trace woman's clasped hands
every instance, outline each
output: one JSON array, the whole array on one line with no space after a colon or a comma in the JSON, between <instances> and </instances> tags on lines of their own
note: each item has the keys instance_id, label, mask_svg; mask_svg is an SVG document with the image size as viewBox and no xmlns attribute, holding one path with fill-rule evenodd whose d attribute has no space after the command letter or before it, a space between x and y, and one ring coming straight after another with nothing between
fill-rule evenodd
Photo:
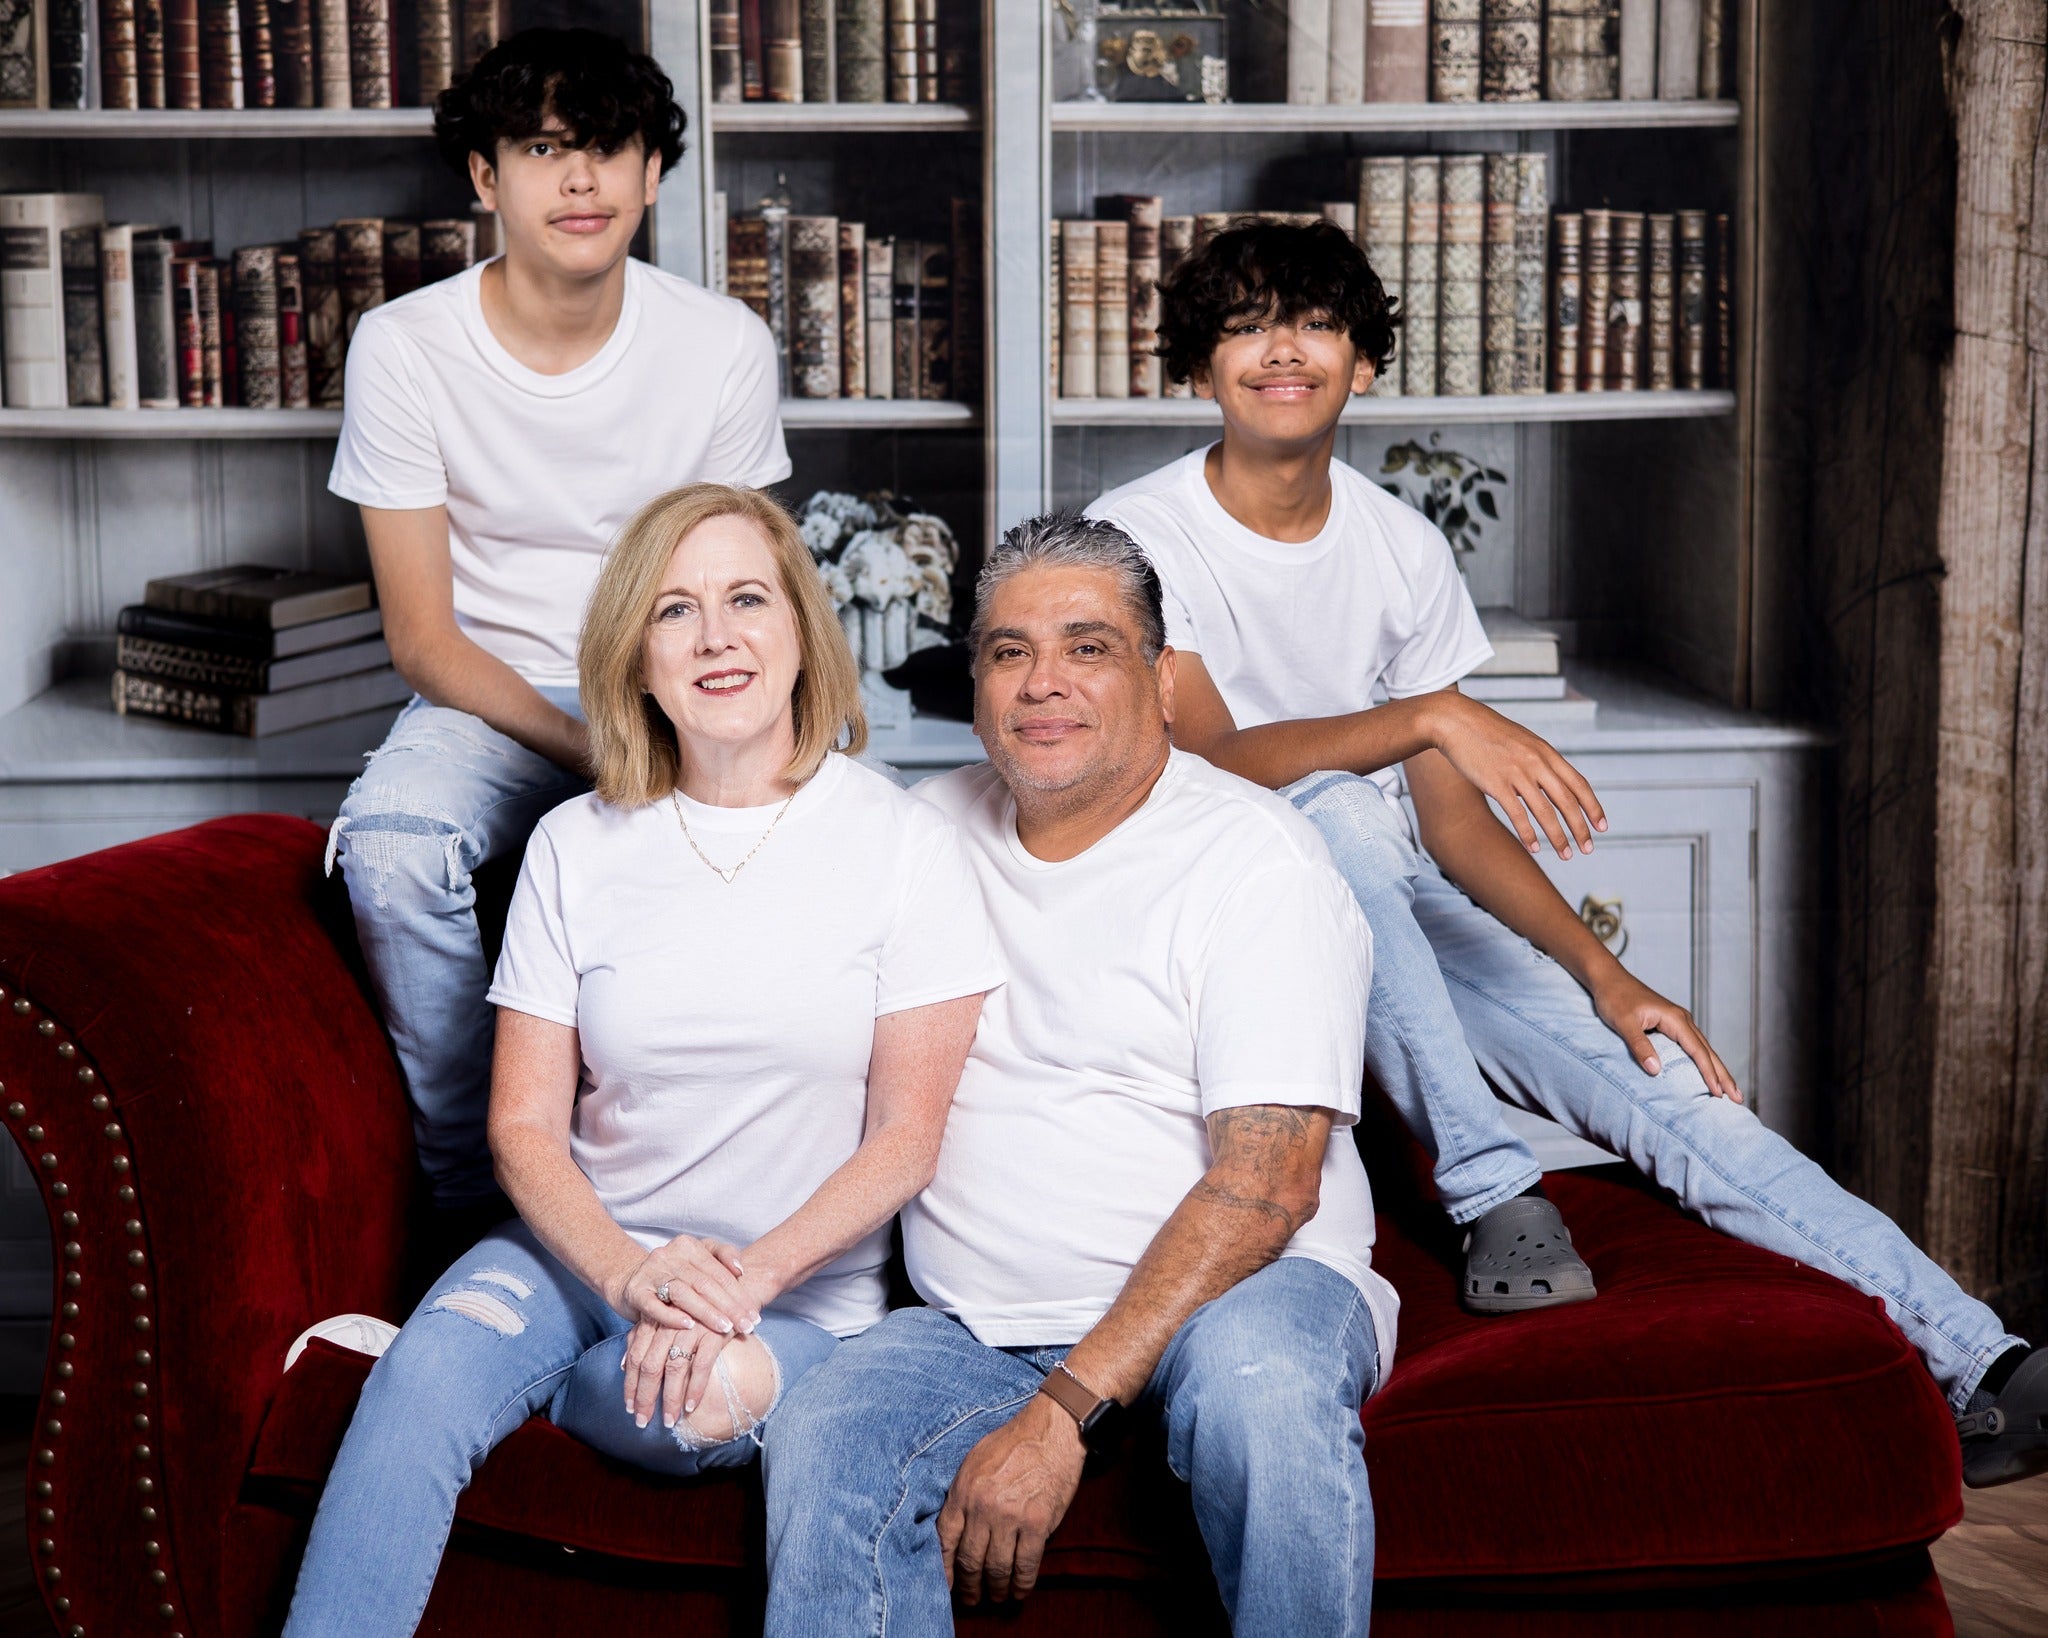
<instances>
[{"instance_id":1,"label":"woman's clasped hands","mask_svg":"<svg viewBox=\"0 0 2048 1638\"><path fill-rule=\"evenodd\" d=\"M617 1312L635 1322L622 1358L625 1408L643 1428L659 1406L664 1428L695 1411L709 1385L718 1356L732 1341L753 1335L763 1304L772 1299L764 1277L748 1277L735 1246L684 1234L653 1250L620 1278L607 1298Z\"/></svg>"}]
</instances>

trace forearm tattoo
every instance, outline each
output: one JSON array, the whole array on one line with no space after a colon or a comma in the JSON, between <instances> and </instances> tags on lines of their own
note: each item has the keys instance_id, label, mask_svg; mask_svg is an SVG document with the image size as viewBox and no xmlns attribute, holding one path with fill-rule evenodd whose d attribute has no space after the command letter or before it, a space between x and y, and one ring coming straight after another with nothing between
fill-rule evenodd
<instances>
[{"instance_id":1,"label":"forearm tattoo","mask_svg":"<svg viewBox=\"0 0 2048 1638\"><path fill-rule=\"evenodd\" d=\"M1314 1215L1314 1177L1321 1165L1316 1123L1299 1109L1265 1105L1236 1108L1216 1113L1209 1122L1215 1172L1231 1177L1228 1183L1206 1178L1191 1190L1191 1199L1261 1215L1284 1227L1290 1237ZM1303 1173L1309 1174L1306 1209L1286 1203L1304 1195Z\"/></svg>"}]
</instances>

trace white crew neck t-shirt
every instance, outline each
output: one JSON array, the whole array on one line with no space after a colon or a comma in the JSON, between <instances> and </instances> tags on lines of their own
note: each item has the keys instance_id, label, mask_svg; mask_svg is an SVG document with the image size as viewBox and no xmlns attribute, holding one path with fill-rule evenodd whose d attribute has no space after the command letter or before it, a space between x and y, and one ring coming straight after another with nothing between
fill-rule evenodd
<instances>
[{"instance_id":1,"label":"white crew neck t-shirt","mask_svg":"<svg viewBox=\"0 0 2048 1638\"><path fill-rule=\"evenodd\" d=\"M639 507L666 490L703 479L759 488L791 474L779 420L774 349L768 328L743 304L629 258L621 313L611 336L591 359L562 375L541 374L520 363L492 336L481 307L482 264L365 313L348 347L344 422L328 487L345 500L384 510L447 506L457 624L472 640L537 686L575 687L577 633L601 558Z\"/></svg>"},{"instance_id":2,"label":"white crew neck t-shirt","mask_svg":"<svg viewBox=\"0 0 2048 1638\"><path fill-rule=\"evenodd\" d=\"M1383 1381L1393 1353L1398 1297L1370 1265L1376 1226L1369 1183L1349 1129L1359 1114L1371 948L1369 928L1314 828L1279 797L1177 750L1141 808L1077 858L1052 864L1033 857L1017 837L1014 802L992 766L982 763L925 781L915 792L957 822L985 895L1009 982L988 997L951 1113L934 1182L903 1211L907 1269L919 1292L993 1347L1076 1343L1105 1313L1161 1227L1213 1162L1205 1118L1220 1109L1259 1104L1330 1108L1337 1116L1323 1164L1319 1210L1282 1254L1312 1258L1353 1281L1374 1313Z\"/></svg>"},{"instance_id":3,"label":"white crew neck t-shirt","mask_svg":"<svg viewBox=\"0 0 2048 1638\"><path fill-rule=\"evenodd\" d=\"M1395 699L1435 692L1459 680L1493 654L1444 534L1419 513L1344 463L1331 462L1331 511L1322 529L1309 542L1285 543L1256 534L1227 513L1208 485L1205 447L1095 500L1087 515L1117 523L1146 552L1161 579L1167 643L1200 656L1239 728L1345 714L1369 708L1378 689ZM1389 796L1400 786L1398 765L1373 776Z\"/></svg>"},{"instance_id":4,"label":"white crew neck t-shirt","mask_svg":"<svg viewBox=\"0 0 2048 1638\"><path fill-rule=\"evenodd\" d=\"M571 1153L615 1221L650 1250L684 1231L745 1246L790 1216L860 1145L876 1017L991 989L1003 980L979 889L956 829L931 807L841 754L830 754L730 886L695 855L668 800L622 810L586 794L543 818L527 848L489 1001L579 1030L582 1069L571 1122ZM886 1224L774 1305L842 1336L862 1330L885 1312ZM698 846L722 868L740 861L775 817L777 807L716 809L678 797Z\"/></svg>"}]
</instances>

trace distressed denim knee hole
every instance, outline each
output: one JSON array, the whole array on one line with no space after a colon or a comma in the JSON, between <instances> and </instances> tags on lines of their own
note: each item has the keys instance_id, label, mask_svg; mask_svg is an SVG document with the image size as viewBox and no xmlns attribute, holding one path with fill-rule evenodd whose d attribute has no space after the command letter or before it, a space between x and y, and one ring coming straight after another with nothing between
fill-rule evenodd
<instances>
[{"instance_id":1,"label":"distressed denim knee hole","mask_svg":"<svg viewBox=\"0 0 2048 1638\"><path fill-rule=\"evenodd\" d=\"M445 1294L434 1302L434 1311L455 1314L506 1336L519 1336L526 1328L526 1322L511 1306L499 1298L486 1292L459 1289Z\"/></svg>"}]
</instances>

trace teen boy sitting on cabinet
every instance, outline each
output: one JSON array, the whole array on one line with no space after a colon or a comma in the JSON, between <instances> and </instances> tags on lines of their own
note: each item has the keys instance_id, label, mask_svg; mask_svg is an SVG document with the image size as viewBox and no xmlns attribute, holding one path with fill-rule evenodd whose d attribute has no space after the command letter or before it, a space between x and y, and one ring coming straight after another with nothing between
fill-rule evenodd
<instances>
[{"instance_id":1,"label":"teen boy sitting on cabinet","mask_svg":"<svg viewBox=\"0 0 2048 1638\"><path fill-rule=\"evenodd\" d=\"M1167 641L1178 654L1175 742L1288 797L1320 829L1367 916L1374 944L1367 1065L1436 1160L1435 1177L1449 1215L1469 1227L1464 1299L1477 1312L1507 1312L1592 1297L1593 1287L1526 1146L1506 1128L1489 1085L1637 1164L1715 1228L1828 1271L1878 1297L1941 1384L1960 1423L1967 1482L1990 1485L2048 1467L2048 1351L2033 1353L1890 1223L1753 1117L1732 1078L1688 1013L1632 977L1582 923L1533 861L1540 846L1587 853L1606 821L1592 787L1545 741L1458 692L1457 682L1491 653L1445 538L1420 515L1332 456L1340 412L1392 356L1396 319L1377 274L1341 229L1252 225L1221 233L1183 264L1165 289L1159 346L1167 372L1222 408L1222 440L1098 499L1090 513L1118 524L1151 556L1163 586ZM1404 773L1418 825L1412 831L1397 796Z\"/></svg>"},{"instance_id":2,"label":"teen boy sitting on cabinet","mask_svg":"<svg viewBox=\"0 0 2048 1638\"><path fill-rule=\"evenodd\" d=\"M662 178L683 153L684 117L658 64L615 38L588 30L530 29L499 44L436 103L436 141L499 221L503 255L363 315L348 350L344 423L329 488L360 506L393 662L417 691L347 797L333 833L368 968L412 1099L419 1152L438 1206L501 1213L484 1132L494 1029L470 875L484 860L521 851L540 816L586 787L586 731L577 702L577 628L603 554L621 525L655 494L702 479L758 488L788 477L770 332L744 305L629 257L629 248Z\"/></svg>"}]
</instances>

